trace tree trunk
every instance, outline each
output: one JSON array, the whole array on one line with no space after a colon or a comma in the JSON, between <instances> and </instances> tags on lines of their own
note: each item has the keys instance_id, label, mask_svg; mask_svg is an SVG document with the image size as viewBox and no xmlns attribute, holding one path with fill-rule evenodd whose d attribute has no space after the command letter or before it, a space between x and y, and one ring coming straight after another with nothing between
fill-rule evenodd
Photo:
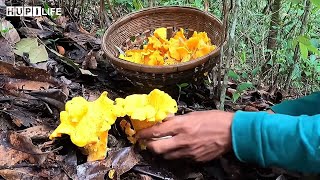
<instances>
[{"instance_id":1,"label":"tree trunk","mask_svg":"<svg viewBox=\"0 0 320 180\"><path fill-rule=\"evenodd\" d=\"M293 57L294 63L291 67L289 71L289 73L286 80L285 88L285 94L287 94L291 83L291 80L295 66L294 65L298 63L299 59L299 43L297 43L296 47L295 45L294 55ZM302 24L300 28L300 32L299 35L303 35L305 34L308 22L308 18L310 13L311 8L311 4L310 0L306 0L305 3L304 9L304 13L302 19Z\"/></svg>"},{"instance_id":2,"label":"tree trunk","mask_svg":"<svg viewBox=\"0 0 320 180\"><path fill-rule=\"evenodd\" d=\"M235 33L237 24L238 14L238 9L240 6L241 1L240 0L236 0L235 4L234 2L234 6L232 9L233 14L232 15L232 23L230 31L230 34L227 39L228 40L227 44L226 63L224 71L224 78L221 90L220 99L220 105L219 109L224 111L224 107L226 92L228 80L228 73L227 73L230 68L230 64L232 57L232 47L234 47L235 41Z\"/></svg>"},{"instance_id":3,"label":"tree trunk","mask_svg":"<svg viewBox=\"0 0 320 180\"><path fill-rule=\"evenodd\" d=\"M267 49L271 50L274 52L276 51L277 43L277 38L278 34L280 27L279 29L280 20L280 16L281 0L274 0L274 1L271 7L272 16L271 19L269 33L267 47ZM271 60L271 53L267 53L267 61Z\"/></svg>"},{"instance_id":4,"label":"tree trunk","mask_svg":"<svg viewBox=\"0 0 320 180\"><path fill-rule=\"evenodd\" d=\"M269 28L269 32L267 44L267 49L270 50L266 53L265 62L262 66L261 70L260 79L263 79L263 77L266 73L266 71L271 67L268 67L268 63L269 63L271 59L272 62L272 53L277 51L277 38L280 28L279 29L280 19L280 14L281 4L281 0L273 0L275 1L270 1L271 5L268 6L271 8L271 19Z\"/></svg>"}]
</instances>

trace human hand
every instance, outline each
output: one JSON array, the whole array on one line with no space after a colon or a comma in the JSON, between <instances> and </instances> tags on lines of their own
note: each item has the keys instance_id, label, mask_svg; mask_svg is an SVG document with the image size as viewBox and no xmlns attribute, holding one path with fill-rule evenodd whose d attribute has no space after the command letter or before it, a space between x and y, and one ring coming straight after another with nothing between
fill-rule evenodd
<instances>
[{"instance_id":1,"label":"human hand","mask_svg":"<svg viewBox=\"0 0 320 180\"><path fill-rule=\"evenodd\" d=\"M170 117L164 122L147 129L143 129L137 133L137 138L146 141L147 148L158 154L162 154L166 159L189 158L199 162L209 161L230 150L232 146L231 139L231 126L234 114L229 112L213 110L209 111L193 112L185 115ZM164 138L162 137L173 136L168 138ZM155 141L154 138L160 138Z\"/></svg>"}]
</instances>

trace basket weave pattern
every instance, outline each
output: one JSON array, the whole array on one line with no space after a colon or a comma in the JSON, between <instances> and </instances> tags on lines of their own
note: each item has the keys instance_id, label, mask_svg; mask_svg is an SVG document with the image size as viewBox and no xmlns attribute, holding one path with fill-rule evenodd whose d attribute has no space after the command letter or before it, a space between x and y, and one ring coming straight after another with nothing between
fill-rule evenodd
<instances>
[{"instance_id":1,"label":"basket weave pattern","mask_svg":"<svg viewBox=\"0 0 320 180\"><path fill-rule=\"evenodd\" d=\"M195 78L200 78L206 72L211 70L219 60L220 52L220 47L223 42L221 38L223 33L222 24L218 19L211 15L195 8L187 7L159 7L155 8L145 9L135 13L130 14L120 19L109 27L104 36L103 39L102 47L108 59L117 71L132 82L136 84L151 87L160 87L168 85L171 85L182 82L187 82ZM209 54L200 58L184 63L180 63L175 65L163 66L151 66L133 63L118 58L119 54L117 47L119 47L124 50L139 46L155 29L160 27L164 27L168 28L168 38L172 37L175 31L181 28L187 29L186 37L190 37L194 31L203 32L207 32L208 36L213 44L217 45L218 48ZM130 40L134 37L134 43Z\"/></svg>"}]
</instances>

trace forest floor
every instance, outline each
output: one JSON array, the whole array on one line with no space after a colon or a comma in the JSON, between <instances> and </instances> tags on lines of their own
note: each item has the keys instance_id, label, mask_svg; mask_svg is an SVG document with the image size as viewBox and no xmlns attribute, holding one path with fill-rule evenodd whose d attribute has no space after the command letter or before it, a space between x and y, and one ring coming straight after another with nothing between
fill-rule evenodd
<instances>
[{"instance_id":1,"label":"forest floor","mask_svg":"<svg viewBox=\"0 0 320 180\"><path fill-rule=\"evenodd\" d=\"M141 151L129 143L117 122L109 134L109 151L106 160L94 162L86 162L86 158L76 146L71 143L70 139L66 136L53 141L49 140L48 136L59 124L59 112L64 109L65 102L76 96L84 96L88 101L97 99L103 91L107 91L110 98L124 97L130 94L139 93L148 93L142 88L134 86L128 81L117 73L107 61L101 50L101 40L66 18L62 16L54 21L46 17L28 18L12 18L0 19L0 25L4 27L0 37L0 113L0 178L9 179L137 179L211 179L223 180L228 179L268 179L272 180L299 179L300 174L291 173L275 168L265 169L239 162L232 153L226 155L221 158L205 164L198 164L185 160L167 161L146 151ZM204 82L196 84L187 83L180 92L178 86L165 89L174 99L178 99L179 109L178 114L183 114L193 111L217 109L219 102L211 86ZM226 110L231 111L241 110L250 111L264 111L274 104L280 102L283 98L280 92L269 94L266 88L258 89L245 92L237 103L231 102L232 94L238 86L230 81L227 94ZM31 48L29 55L17 52L24 50L33 43L35 38L41 43ZM48 55L49 61L42 61L43 47ZM18 47L14 44L22 40L27 41Z\"/></svg>"}]
</instances>

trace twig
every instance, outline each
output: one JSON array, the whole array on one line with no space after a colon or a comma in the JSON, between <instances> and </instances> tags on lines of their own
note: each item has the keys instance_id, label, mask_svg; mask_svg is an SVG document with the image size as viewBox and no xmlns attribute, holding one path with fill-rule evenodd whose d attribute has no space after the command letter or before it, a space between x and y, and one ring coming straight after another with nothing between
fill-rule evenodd
<instances>
[{"instance_id":1,"label":"twig","mask_svg":"<svg viewBox=\"0 0 320 180\"><path fill-rule=\"evenodd\" d=\"M105 4L104 0L100 0L100 6L99 13L100 21L100 25L103 29L106 25L107 22L107 26L109 26L108 17L108 16L106 12ZM111 6L110 9L112 14L113 10L111 10ZM109 0L107 0L108 4L109 2L110 4ZM108 5L110 6L112 4Z\"/></svg>"},{"instance_id":2,"label":"twig","mask_svg":"<svg viewBox=\"0 0 320 180\"><path fill-rule=\"evenodd\" d=\"M293 64L291 67L288 74L285 86L285 94L287 94L290 86L294 69L295 66L293 66L298 63L299 58L298 53L299 55L299 45L298 43L295 47L293 60L294 60L294 65ZM307 27L309 14L311 9L311 4L310 0L306 0L305 2L305 6L304 13L302 17L302 24L300 28L300 33L298 34L303 35L305 32Z\"/></svg>"},{"instance_id":3,"label":"twig","mask_svg":"<svg viewBox=\"0 0 320 180\"><path fill-rule=\"evenodd\" d=\"M68 10L70 16L72 17L73 15L71 13L71 1L73 0L68 0L68 6L67 10Z\"/></svg>"},{"instance_id":4,"label":"twig","mask_svg":"<svg viewBox=\"0 0 320 180\"><path fill-rule=\"evenodd\" d=\"M209 11L209 7L210 5L208 0L204 0L204 8L205 12L208 12Z\"/></svg>"},{"instance_id":5,"label":"twig","mask_svg":"<svg viewBox=\"0 0 320 180\"><path fill-rule=\"evenodd\" d=\"M76 6L76 2L78 1L74 0L73 2L72 13L73 17L74 15Z\"/></svg>"},{"instance_id":6,"label":"twig","mask_svg":"<svg viewBox=\"0 0 320 180\"><path fill-rule=\"evenodd\" d=\"M0 170L7 169L23 168L30 167L38 167L41 165L37 164L15 164L17 165L7 166L0 166Z\"/></svg>"},{"instance_id":7,"label":"twig","mask_svg":"<svg viewBox=\"0 0 320 180\"><path fill-rule=\"evenodd\" d=\"M80 19L80 15L82 15L83 9L84 0L81 0L80 5L80 9L77 16L77 19Z\"/></svg>"},{"instance_id":8,"label":"twig","mask_svg":"<svg viewBox=\"0 0 320 180\"><path fill-rule=\"evenodd\" d=\"M110 11L114 20L115 19L117 18L117 14L114 9L113 5L111 4L110 0L106 0L108 5L110 9Z\"/></svg>"},{"instance_id":9,"label":"twig","mask_svg":"<svg viewBox=\"0 0 320 180\"><path fill-rule=\"evenodd\" d=\"M153 0L149 0L149 7L154 7L155 5L155 1Z\"/></svg>"},{"instance_id":10,"label":"twig","mask_svg":"<svg viewBox=\"0 0 320 180\"><path fill-rule=\"evenodd\" d=\"M221 97L221 87L222 65L223 60L224 56L224 44L226 40L227 42L228 22L229 13L232 7L228 6L228 2L225 0L223 0L223 32L221 36L221 42L222 40L221 47L221 51L220 60L218 64L218 75L217 80L218 78L217 91L217 95L218 93Z\"/></svg>"}]
</instances>

